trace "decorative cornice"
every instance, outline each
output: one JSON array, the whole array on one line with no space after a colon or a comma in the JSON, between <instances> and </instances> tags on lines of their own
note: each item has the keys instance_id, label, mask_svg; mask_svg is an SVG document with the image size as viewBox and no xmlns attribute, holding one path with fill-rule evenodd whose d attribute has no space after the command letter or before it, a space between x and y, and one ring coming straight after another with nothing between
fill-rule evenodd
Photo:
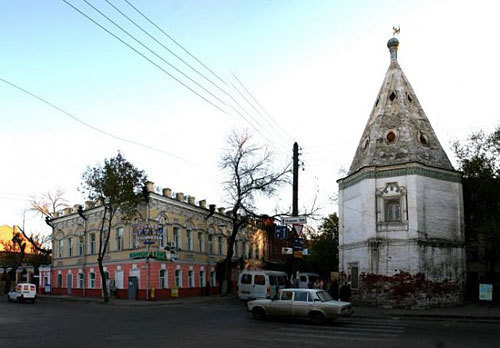
<instances>
[{"instance_id":1,"label":"decorative cornice","mask_svg":"<svg viewBox=\"0 0 500 348\"><path fill-rule=\"evenodd\" d=\"M376 167L365 168L344 178L338 180L339 189L342 190L354 185L366 179L376 179L401 176L414 175L418 175L445 181L452 182L461 183L461 173L454 171L447 171L422 165L418 163L411 166L399 167L391 167L391 169Z\"/></svg>"}]
</instances>

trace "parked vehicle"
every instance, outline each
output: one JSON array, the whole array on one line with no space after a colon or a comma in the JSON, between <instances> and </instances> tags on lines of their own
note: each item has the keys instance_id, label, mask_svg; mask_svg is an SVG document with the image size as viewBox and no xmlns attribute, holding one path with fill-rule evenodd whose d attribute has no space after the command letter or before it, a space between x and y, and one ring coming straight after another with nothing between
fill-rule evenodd
<instances>
[{"instance_id":1,"label":"parked vehicle","mask_svg":"<svg viewBox=\"0 0 500 348\"><path fill-rule=\"evenodd\" d=\"M238 281L238 292L240 299L245 300L271 298L274 296L279 289L285 288L287 279L287 276L285 272L262 270L256 271L242 271L239 276Z\"/></svg>"},{"instance_id":2,"label":"parked vehicle","mask_svg":"<svg viewBox=\"0 0 500 348\"><path fill-rule=\"evenodd\" d=\"M313 285L315 281L319 279L319 274L310 272L300 272L299 274L298 272L297 280L294 279L296 278L292 278L291 282L292 286L305 289L312 288Z\"/></svg>"},{"instance_id":3,"label":"parked vehicle","mask_svg":"<svg viewBox=\"0 0 500 348\"><path fill-rule=\"evenodd\" d=\"M318 324L333 320L342 317L347 317L351 316L353 311L351 302L343 302L334 300L326 291L318 289L298 289L281 289L273 299L261 299L248 302L248 309L252 314L255 319L260 320L264 319L268 316L297 317L302 318L309 318L313 323Z\"/></svg>"},{"instance_id":4,"label":"parked vehicle","mask_svg":"<svg viewBox=\"0 0 500 348\"><path fill-rule=\"evenodd\" d=\"M36 299L36 286L35 284L27 283L19 283L21 284L17 284L15 288L8 293L8 299L10 302L13 301L20 302L29 301L32 303L34 303Z\"/></svg>"}]
</instances>

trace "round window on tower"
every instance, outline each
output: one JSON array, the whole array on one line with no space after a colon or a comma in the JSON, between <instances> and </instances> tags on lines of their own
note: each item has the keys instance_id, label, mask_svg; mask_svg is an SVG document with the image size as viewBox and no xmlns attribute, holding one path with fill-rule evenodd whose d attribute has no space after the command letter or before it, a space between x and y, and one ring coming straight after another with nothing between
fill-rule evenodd
<instances>
[{"instance_id":1,"label":"round window on tower","mask_svg":"<svg viewBox=\"0 0 500 348\"><path fill-rule=\"evenodd\" d=\"M389 143L393 143L396 139L396 135L394 131L389 131L386 136L387 142Z\"/></svg>"}]
</instances>

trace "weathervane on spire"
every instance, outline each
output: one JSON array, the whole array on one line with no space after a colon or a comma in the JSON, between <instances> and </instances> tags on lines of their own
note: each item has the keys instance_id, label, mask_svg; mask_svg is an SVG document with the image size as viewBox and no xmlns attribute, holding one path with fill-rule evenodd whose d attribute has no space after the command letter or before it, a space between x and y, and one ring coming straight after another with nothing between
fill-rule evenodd
<instances>
[{"instance_id":1,"label":"weathervane on spire","mask_svg":"<svg viewBox=\"0 0 500 348\"><path fill-rule=\"evenodd\" d=\"M393 36L399 35L400 33L400 26L393 26Z\"/></svg>"}]
</instances>

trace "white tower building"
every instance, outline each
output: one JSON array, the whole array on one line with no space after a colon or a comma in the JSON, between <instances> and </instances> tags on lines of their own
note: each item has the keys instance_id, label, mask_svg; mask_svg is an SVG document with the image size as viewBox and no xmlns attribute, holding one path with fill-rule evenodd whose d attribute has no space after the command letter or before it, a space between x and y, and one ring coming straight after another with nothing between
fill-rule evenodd
<instances>
[{"instance_id":1,"label":"white tower building","mask_svg":"<svg viewBox=\"0 0 500 348\"><path fill-rule=\"evenodd\" d=\"M459 285L463 281L465 266L463 205L461 175L452 166L420 104L416 95L397 61L398 39L392 38L387 43L390 53L390 65L375 102L347 176L339 180L340 269L348 275L353 289L364 287L359 277L363 274L390 276L402 271L415 275L419 273L425 275L425 279L435 282L454 282Z\"/></svg>"}]
</instances>

